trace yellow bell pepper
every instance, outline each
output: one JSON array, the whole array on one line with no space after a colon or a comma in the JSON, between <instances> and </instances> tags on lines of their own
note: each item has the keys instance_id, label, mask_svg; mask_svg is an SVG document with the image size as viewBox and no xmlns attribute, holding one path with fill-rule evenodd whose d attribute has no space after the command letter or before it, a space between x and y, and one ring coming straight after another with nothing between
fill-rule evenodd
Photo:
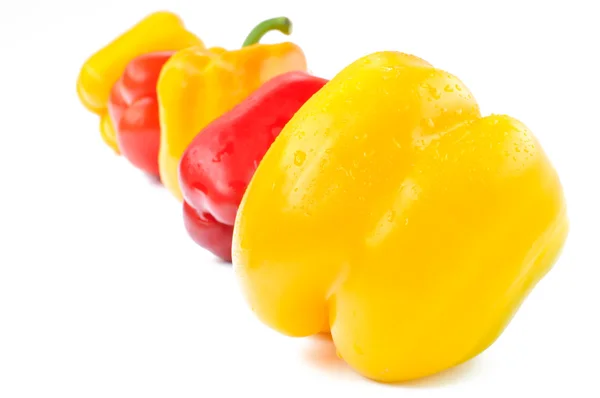
<instances>
[{"instance_id":1,"label":"yellow bell pepper","mask_svg":"<svg viewBox=\"0 0 600 398\"><path fill-rule=\"evenodd\" d=\"M343 70L297 112L265 155L247 190L237 215L233 243L233 264L250 306L264 323L289 336L308 336L321 332L323 323L329 323L332 339L342 359L364 376L381 382L399 382L434 374L477 356L496 340L533 287L549 271L558 256L568 233L566 206L559 177L536 138L524 124L508 116L481 116L477 102L462 81L416 57L394 52L382 52L363 57Z\"/></svg>"},{"instance_id":2,"label":"yellow bell pepper","mask_svg":"<svg viewBox=\"0 0 600 398\"><path fill-rule=\"evenodd\" d=\"M180 18L171 12L162 11L150 14L90 57L83 65L77 80L77 91L80 101L89 111L99 115L101 119L100 128L103 140L115 151L119 152L114 129L107 110L107 105L112 87L122 75L128 63L135 58L146 53L165 51L176 51L190 46L203 47L203 42L192 33L186 30Z\"/></svg>"},{"instance_id":3,"label":"yellow bell pepper","mask_svg":"<svg viewBox=\"0 0 600 398\"><path fill-rule=\"evenodd\" d=\"M218 47L206 50L201 47L191 47L178 52L169 59L162 69L157 86L161 132L159 159L160 178L163 184L178 200L183 200L178 178L178 164L185 150L194 137L209 123L235 106L264 83L277 75L296 70L306 70L306 59L301 49L295 44L288 42L276 44L255 44L268 30L277 29L289 35L291 23L287 18L275 18L260 23L248 36L241 49L230 51Z\"/></svg>"}]
</instances>

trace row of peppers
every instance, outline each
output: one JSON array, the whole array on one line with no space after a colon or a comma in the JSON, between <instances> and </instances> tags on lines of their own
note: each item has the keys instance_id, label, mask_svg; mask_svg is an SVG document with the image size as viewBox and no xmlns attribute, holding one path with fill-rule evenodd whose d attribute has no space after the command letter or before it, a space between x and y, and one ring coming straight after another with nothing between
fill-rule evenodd
<instances>
[{"instance_id":1,"label":"row of peppers","mask_svg":"<svg viewBox=\"0 0 600 398\"><path fill-rule=\"evenodd\" d=\"M178 16L169 12L157 12L148 16L87 60L79 75L77 87L80 100L87 109L99 115L101 135L106 144L142 171L159 178L163 185L177 198L184 201L185 224L190 235L197 243L227 261L231 261L231 246L233 226L238 206L256 167L285 124L308 98L320 89L327 81L307 73L307 63L302 50L291 42L267 45L258 42L268 31L277 30L290 35L291 21L284 17L269 19L258 24L249 34L239 50L228 51L221 47L207 49L199 38L188 30Z\"/></svg>"},{"instance_id":2,"label":"row of peppers","mask_svg":"<svg viewBox=\"0 0 600 398\"><path fill-rule=\"evenodd\" d=\"M247 301L261 321L284 334L297 337L329 332L341 358L366 377L383 382L403 381L433 374L477 356L497 339L532 288L553 266L568 235L568 222L565 200L558 175L532 132L518 120L501 114L483 117L470 91L459 79L417 57L396 52L378 52L358 59L329 81L309 74L303 52L295 43L259 44L260 38L271 29L290 34L291 23L286 17L262 21L248 36L241 49L206 48L198 37L186 29L177 14L159 11L147 17L87 60L78 79L78 94L85 107L100 116L100 128L104 141L138 168L157 177L183 203L184 225L195 242L233 264Z\"/></svg>"}]
</instances>

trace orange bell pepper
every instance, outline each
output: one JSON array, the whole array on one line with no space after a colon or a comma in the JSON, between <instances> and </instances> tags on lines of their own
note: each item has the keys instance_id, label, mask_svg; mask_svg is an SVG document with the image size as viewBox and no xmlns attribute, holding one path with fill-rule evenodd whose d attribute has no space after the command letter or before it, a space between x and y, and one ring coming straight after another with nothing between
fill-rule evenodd
<instances>
[{"instance_id":1,"label":"orange bell pepper","mask_svg":"<svg viewBox=\"0 0 600 398\"><path fill-rule=\"evenodd\" d=\"M291 23L289 19L281 17L268 20L261 23L250 33L241 49L230 51L218 47L207 50L200 46L190 47L175 53L164 65L157 86L161 132L159 156L159 168L161 181L180 202L182 197L178 176L178 168L181 157L192 139L209 123L234 107L267 81L276 76L291 71L306 71L307 65L303 51L295 44L288 42L273 44L256 44L266 32L276 29L288 35L291 30Z\"/></svg>"}]
</instances>

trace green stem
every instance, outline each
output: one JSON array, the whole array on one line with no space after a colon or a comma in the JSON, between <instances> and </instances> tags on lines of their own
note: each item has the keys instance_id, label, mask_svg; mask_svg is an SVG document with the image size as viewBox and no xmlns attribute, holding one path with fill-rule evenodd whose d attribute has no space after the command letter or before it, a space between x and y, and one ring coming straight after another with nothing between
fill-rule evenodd
<instances>
[{"instance_id":1,"label":"green stem","mask_svg":"<svg viewBox=\"0 0 600 398\"><path fill-rule=\"evenodd\" d=\"M242 46L243 47L249 46L258 43L263 36L268 32L273 30L277 30L287 35L291 34L292 26L292 22L286 17L279 17L275 18L269 19L258 24L249 34L246 38Z\"/></svg>"}]
</instances>

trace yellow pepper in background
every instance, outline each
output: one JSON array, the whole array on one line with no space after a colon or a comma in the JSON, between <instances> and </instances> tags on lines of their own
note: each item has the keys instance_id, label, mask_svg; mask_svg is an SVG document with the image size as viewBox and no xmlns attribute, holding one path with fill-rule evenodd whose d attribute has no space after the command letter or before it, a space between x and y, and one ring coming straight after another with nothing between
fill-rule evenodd
<instances>
[{"instance_id":1,"label":"yellow pepper in background","mask_svg":"<svg viewBox=\"0 0 600 398\"><path fill-rule=\"evenodd\" d=\"M383 382L398 382L430 375L461 363L481 353L496 340L533 287L551 269L569 233L566 206L559 177L536 138L524 124L508 116L481 116L477 102L460 79L416 57L394 52L382 52L363 57L344 69L296 113L262 160L246 192L236 219L233 244L233 263L248 302L258 317L269 326L289 336L308 336L321 332L323 323L329 323L333 341L341 357L361 375Z\"/></svg>"},{"instance_id":2,"label":"yellow pepper in background","mask_svg":"<svg viewBox=\"0 0 600 398\"><path fill-rule=\"evenodd\" d=\"M163 67L157 86L161 132L159 159L160 178L163 184L178 200L183 200L178 178L178 164L185 150L194 137L209 123L235 106L264 83L277 75L296 70L306 71L306 59L301 49L295 44L288 42L276 44L255 44L268 30L277 29L289 35L292 23L286 18L274 18L261 23L250 33L241 49L230 51L218 47L207 50L202 47L191 47L175 53Z\"/></svg>"},{"instance_id":3,"label":"yellow pepper in background","mask_svg":"<svg viewBox=\"0 0 600 398\"><path fill-rule=\"evenodd\" d=\"M100 128L103 139L115 152L119 153L114 128L108 114L107 105L112 87L122 75L128 63L135 58L146 53L165 51L176 51L191 46L198 48L203 48L203 42L191 32L187 31L179 17L171 12L162 11L150 14L89 58L84 64L77 79L77 93L82 104L90 111L99 115L101 119Z\"/></svg>"}]
</instances>

